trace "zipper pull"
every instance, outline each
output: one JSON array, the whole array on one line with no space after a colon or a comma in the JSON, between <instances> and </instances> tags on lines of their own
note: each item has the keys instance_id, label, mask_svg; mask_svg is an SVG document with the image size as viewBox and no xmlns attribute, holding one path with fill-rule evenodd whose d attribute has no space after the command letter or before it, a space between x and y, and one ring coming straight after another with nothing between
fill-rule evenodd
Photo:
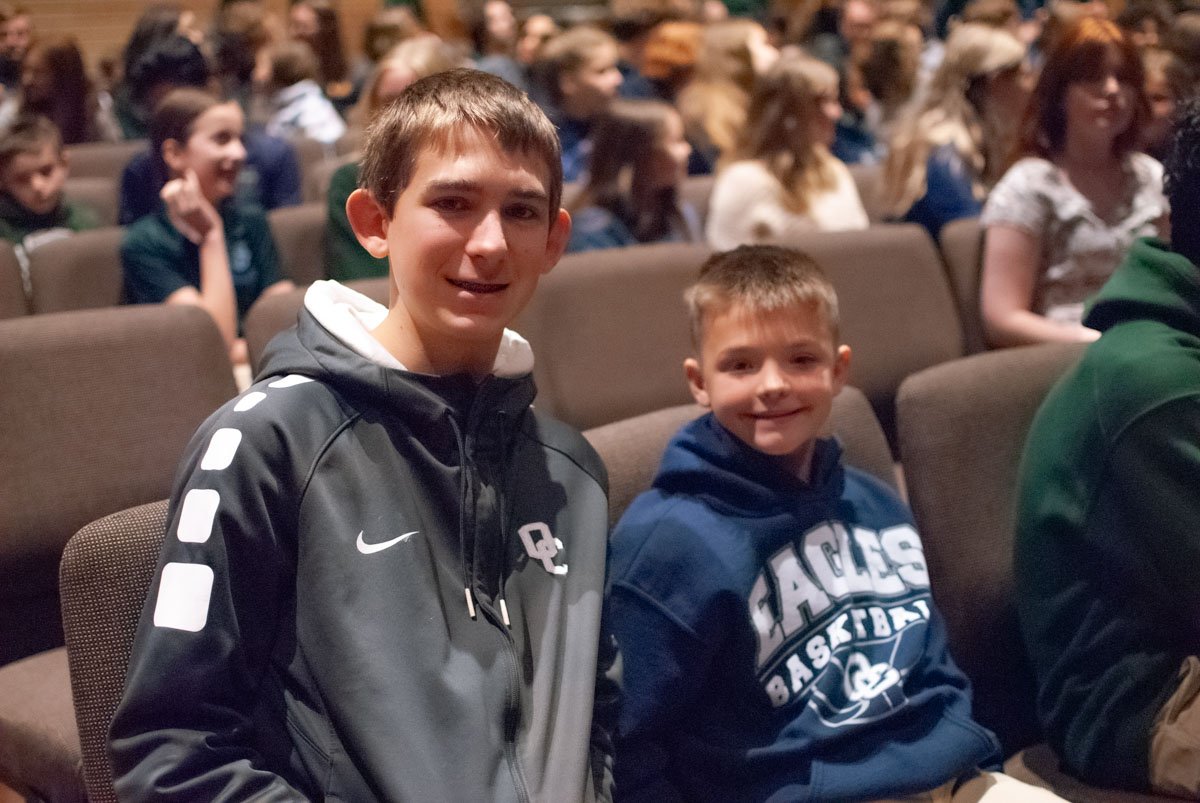
<instances>
[{"instance_id":1,"label":"zipper pull","mask_svg":"<svg viewBox=\"0 0 1200 803\"><path fill-rule=\"evenodd\" d=\"M511 624L505 600L502 596L499 601L500 609L504 625L511 630Z\"/></svg>"},{"instance_id":2,"label":"zipper pull","mask_svg":"<svg viewBox=\"0 0 1200 803\"><path fill-rule=\"evenodd\" d=\"M464 592L466 600L467 608L469 615L472 620L476 620L476 611L472 593L469 587L464 587Z\"/></svg>"}]
</instances>

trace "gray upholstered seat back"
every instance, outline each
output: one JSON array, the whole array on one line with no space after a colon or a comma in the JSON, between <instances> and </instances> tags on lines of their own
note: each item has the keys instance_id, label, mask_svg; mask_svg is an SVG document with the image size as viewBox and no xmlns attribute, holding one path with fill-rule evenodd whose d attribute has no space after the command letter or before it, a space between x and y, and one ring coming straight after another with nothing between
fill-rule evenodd
<instances>
[{"instance_id":1,"label":"gray upholstered seat back","mask_svg":"<svg viewBox=\"0 0 1200 803\"><path fill-rule=\"evenodd\" d=\"M0 664L62 643L58 601L58 564L64 544L75 531L97 517L168 495L183 449L202 420L236 392L226 349L209 315L197 307L152 305L30 316L0 322L0 371L5 387L0 396L0 627Z\"/></svg>"},{"instance_id":2,"label":"gray upholstered seat back","mask_svg":"<svg viewBox=\"0 0 1200 803\"><path fill-rule=\"evenodd\" d=\"M925 548L934 598L946 621L953 656L974 683L976 717L997 733L1009 753L1039 740L1035 714L1033 677L1021 642L1013 597L1012 550L1018 465L1032 418L1051 385L1083 353L1080 345L1044 345L979 354L928 369L904 381L898 397L899 445L910 499Z\"/></svg>"},{"instance_id":3,"label":"gray upholstered seat back","mask_svg":"<svg viewBox=\"0 0 1200 803\"><path fill-rule=\"evenodd\" d=\"M167 501L158 501L118 512L87 525L71 538L64 552L60 570L62 607L73 696L83 758L83 771L90 803L116 803L107 751L107 732L123 690L125 674L138 620L153 577L166 525Z\"/></svg>"}]
</instances>

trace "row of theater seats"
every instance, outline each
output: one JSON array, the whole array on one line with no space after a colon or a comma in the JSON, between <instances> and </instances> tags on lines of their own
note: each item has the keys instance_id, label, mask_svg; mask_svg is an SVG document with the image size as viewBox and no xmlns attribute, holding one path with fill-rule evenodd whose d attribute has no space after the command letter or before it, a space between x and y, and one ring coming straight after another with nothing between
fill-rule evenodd
<instances>
[{"instance_id":1,"label":"row of theater seats","mask_svg":"<svg viewBox=\"0 0 1200 803\"><path fill-rule=\"evenodd\" d=\"M119 248L126 229L116 225L77 233L41 246L31 252L29 268L32 294L27 300L24 295L16 256L11 245L0 240L0 319L36 314L116 306L123 302L123 276ZM323 277L322 251L325 223L324 204L308 204L271 211L268 216L278 248L282 274L302 285Z\"/></svg>"},{"instance_id":2,"label":"row of theater seats","mask_svg":"<svg viewBox=\"0 0 1200 803\"><path fill-rule=\"evenodd\" d=\"M133 307L30 317L0 324L0 371L8 386L0 398L0 417L11 430L0 441L0 531L5 533L0 569L0 633L17 634L42 612L37 597L60 592L67 647L42 653L0 668L0 782L50 800L83 800L114 800L103 738L121 690L131 640L165 526L165 502L174 465L192 429L212 408L233 395L229 366L214 326L200 310L180 307ZM946 618L953 653L974 684L978 717L1003 738L1010 772L1079 801L1149 801L1157 798L1087 788L1062 774L1041 741L1034 715L1033 686L1016 627L1011 576L1012 507L1018 459L1029 421L1049 386L1081 353L1078 346L1044 346L958 357L905 377L897 393L896 437L907 489L923 538L935 597ZM611 519L648 485L668 436L699 409L686 405L654 410L586 431L609 469ZM848 461L895 485L893 454L865 395L850 387L837 400L831 428L845 441Z\"/></svg>"},{"instance_id":3,"label":"row of theater seats","mask_svg":"<svg viewBox=\"0 0 1200 803\"><path fill-rule=\"evenodd\" d=\"M574 425L588 427L687 398L678 367L690 347L681 295L711 251L702 244L658 244L567 255L546 278L517 326L535 345L541 404ZM891 399L902 378L921 368L983 349L978 304L980 232L976 219L952 223L943 233L941 254L920 226L881 223L861 232L812 232L790 243L814 256L831 277L842 301L843 340L856 350L851 379L865 391L891 433ZM78 234L36 249L31 260L32 299L24 306L16 260L11 250L0 242L0 317L112 306L122 302L122 277L119 251L122 229L113 227ZM323 276L324 209L318 203L272 211L269 216L285 274L303 286ZM289 295L266 297L248 313L245 326L254 367L268 339L295 319L303 289ZM386 303L386 280L367 280L353 285Z\"/></svg>"}]
</instances>

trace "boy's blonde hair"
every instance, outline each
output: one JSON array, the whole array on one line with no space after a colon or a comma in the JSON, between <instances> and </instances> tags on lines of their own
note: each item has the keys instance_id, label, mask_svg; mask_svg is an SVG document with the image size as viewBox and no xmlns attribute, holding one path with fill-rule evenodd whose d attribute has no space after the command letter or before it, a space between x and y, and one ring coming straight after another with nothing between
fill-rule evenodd
<instances>
[{"instance_id":1,"label":"boy's blonde hair","mask_svg":"<svg viewBox=\"0 0 1200 803\"><path fill-rule=\"evenodd\" d=\"M839 336L839 316L837 296L832 284L815 261L808 255L795 249L771 245L743 245L733 250L712 255L702 266L697 281L684 292L684 300L688 310L694 347L698 352L701 347L706 316L738 303L755 313L772 311L797 305L815 304L828 327L835 347Z\"/></svg>"},{"instance_id":2,"label":"boy's blonde hair","mask_svg":"<svg viewBox=\"0 0 1200 803\"><path fill-rule=\"evenodd\" d=\"M543 113L522 91L500 78L474 69L458 68L428 76L411 85L393 102L380 111L367 128L359 184L391 214L398 197L411 180L419 154L426 148L450 148L464 129L491 133L505 152L529 154L544 161L547 171L550 220L554 219L561 201L562 179L561 150L556 130Z\"/></svg>"}]
</instances>

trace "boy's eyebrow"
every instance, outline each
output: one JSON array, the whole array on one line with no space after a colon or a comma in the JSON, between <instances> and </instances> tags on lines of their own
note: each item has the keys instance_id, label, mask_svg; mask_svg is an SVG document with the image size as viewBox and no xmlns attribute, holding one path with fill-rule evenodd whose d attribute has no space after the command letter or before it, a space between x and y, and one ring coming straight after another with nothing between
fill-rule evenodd
<instances>
[{"instance_id":1,"label":"boy's eyebrow","mask_svg":"<svg viewBox=\"0 0 1200 803\"><path fill-rule=\"evenodd\" d=\"M466 179L435 179L426 184L425 191L430 192L462 191L469 192L478 192L482 190L482 183ZM518 188L510 191L508 195L527 200L548 202L549 197L543 189Z\"/></svg>"},{"instance_id":2,"label":"boy's eyebrow","mask_svg":"<svg viewBox=\"0 0 1200 803\"><path fill-rule=\"evenodd\" d=\"M718 353L719 356L725 356L729 355L740 356L747 353L756 353L762 351L763 347L759 344L755 343L736 343L721 349ZM821 341L818 337L809 339L801 339L788 342L782 345L786 350L799 349L807 349L811 348L815 345L820 345Z\"/></svg>"}]
</instances>

